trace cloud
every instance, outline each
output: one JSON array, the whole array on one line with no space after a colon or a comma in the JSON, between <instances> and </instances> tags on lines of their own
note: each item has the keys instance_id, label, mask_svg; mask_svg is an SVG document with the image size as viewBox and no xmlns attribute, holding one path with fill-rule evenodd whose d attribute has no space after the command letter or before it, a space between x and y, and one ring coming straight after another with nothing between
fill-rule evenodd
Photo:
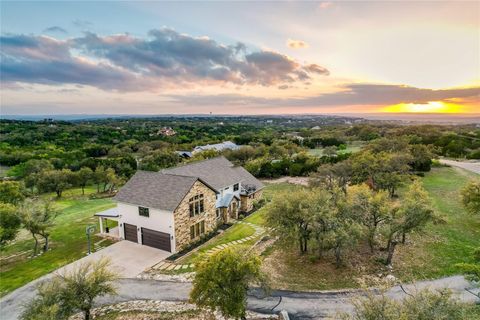
<instances>
[{"instance_id":1,"label":"cloud","mask_svg":"<svg viewBox=\"0 0 480 320\"><path fill-rule=\"evenodd\" d=\"M308 43L305 42L301 40L298 40L288 39L286 43L287 47L288 47L292 49L300 49L307 48L309 47Z\"/></svg>"},{"instance_id":2,"label":"cloud","mask_svg":"<svg viewBox=\"0 0 480 320\"><path fill-rule=\"evenodd\" d=\"M126 34L103 36L88 32L84 36L65 40L60 40L45 36L17 35L4 36L0 38L2 62L2 81L15 81L31 83L77 83L95 86L102 89L145 90L171 85L177 86L184 83L222 84L276 86L294 82L308 83L315 76L329 74L328 70L315 64L303 64L283 54L272 51L250 51L242 42L235 45L224 45L206 37L194 37L180 33L171 29L164 28L150 31L148 38L139 38Z\"/></svg>"},{"instance_id":3,"label":"cloud","mask_svg":"<svg viewBox=\"0 0 480 320\"><path fill-rule=\"evenodd\" d=\"M401 103L426 103L429 101L446 101L454 99L468 100L480 96L480 87L438 90L426 89L397 85L365 84L349 84L341 87L342 91L307 97L289 98L269 98L246 96L238 94L208 95L170 95L169 97L176 103L187 105L204 105L208 106L221 105L244 105L267 106L290 107L322 107L376 105L391 105Z\"/></svg>"},{"instance_id":4,"label":"cloud","mask_svg":"<svg viewBox=\"0 0 480 320\"><path fill-rule=\"evenodd\" d=\"M332 6L333 4L333 2L331 2L325 1L327 2L322 2L319 4L319 8L322 9L326 9Z\"/></svg>"},{"instance_id":5,"label":"cloud","mask_svg":"<svg viewBox=\"0 0 480 320\"><path fill-rule=\"evenodd\" d=\"M47 28L42 32L47 33L56 33L65 34L69 33L63 28L58 26L53 26L48 28Z\"/></svg>"},{"instance_id":6,"label":"cloud","mask_svg":"<svg viewBox=\"0 0 480 320\"><path fill-rule=\"evenodd\" d=\"M72 22L73 25L79 28L88 28L92 26L94 24L90 22L90 21L78 19L77 19Z\"/></svg>"}]
</instances>

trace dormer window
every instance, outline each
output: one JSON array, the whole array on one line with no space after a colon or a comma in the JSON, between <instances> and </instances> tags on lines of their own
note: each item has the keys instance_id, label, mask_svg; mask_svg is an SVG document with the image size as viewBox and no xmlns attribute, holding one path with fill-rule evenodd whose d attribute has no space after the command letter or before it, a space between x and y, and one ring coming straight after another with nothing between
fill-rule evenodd
<instances>
[{"instance_id":1,"label":"dormer window","mask_svg":"<svg viewBox=\"0 0 480 320\"><path fill-rule=\"evenodd\" d=\"M139 215L145 217L149 217L149 208L143 207L138 207Z\"/></svg>"},{"instance_id":2,"label":"dormer window","mask_svg":"<svg viewBox=\"0 0 480 320\"><path fill-rule=\"evenodd\" d=\"M199 194L189 199L189 207L190 217L193 217L202 213L205 211L204 204L204 196L203 194Z\"/></svg>"}]
</instances>

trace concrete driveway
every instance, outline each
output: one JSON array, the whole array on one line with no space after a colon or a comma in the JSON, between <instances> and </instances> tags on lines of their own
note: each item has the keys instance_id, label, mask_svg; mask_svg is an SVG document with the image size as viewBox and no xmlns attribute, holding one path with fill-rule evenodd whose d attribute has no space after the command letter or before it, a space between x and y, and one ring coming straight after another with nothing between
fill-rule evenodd
<instances>
[{"instance_id":1,"label":"concrete driveway","mask_svg":"<svg viewBox=\"0 0 480 320\"><path fill-rule=\"evenodd\" d=\"M100 259L103 257L110 259L113 269L119 274L121 278L134 278L141 272L168 257L172 253L147 246L142 245L129 241L123 240L107 247L90 255L76 261L57 270L57 272L63 272L71 270L78 264L90 261L95 261Z\"/></svg>"},{"instance_id":2,"label":"concrete driveway","mask_svg":"<svg viewBox=\"0 0 480 320\"><path fill-rule=\"evenodd\" d=\"M19 288L0 299L0 320L17 319L22 309L22 304L27 302L35 296L36 292L36 288L39 283L51 278L57 273L61 274L71 270L77 265L89 261L95 261L104 257L110 259L113 270L117 272L121 278L134 278L140 273L146 269L163 260L172 253L165 251L123 240L65 266L60 268L53 272L31 282Z\"/></svg>"}]
</instances>

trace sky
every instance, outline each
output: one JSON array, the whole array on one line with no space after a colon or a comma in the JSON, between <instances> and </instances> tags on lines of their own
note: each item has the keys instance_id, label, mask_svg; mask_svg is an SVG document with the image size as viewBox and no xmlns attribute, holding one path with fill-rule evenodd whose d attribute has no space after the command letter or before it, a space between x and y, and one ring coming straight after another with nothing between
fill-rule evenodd
<instances>
[{"instance_id":1,"label":"sky","mask_svg":"<svg viewBox=\"0 0 480 320\"><path fill-rule=\"evenodd\" d=\"M54 1L0 1L0 24L0 113L20 115L52 114L260 114L341 113L428 113L467 114L480 113L480 2L442 1L351 1L316 2L312 1L257 2L253 1L182 2L138 1Z\"/></svg>"}]
</instances>

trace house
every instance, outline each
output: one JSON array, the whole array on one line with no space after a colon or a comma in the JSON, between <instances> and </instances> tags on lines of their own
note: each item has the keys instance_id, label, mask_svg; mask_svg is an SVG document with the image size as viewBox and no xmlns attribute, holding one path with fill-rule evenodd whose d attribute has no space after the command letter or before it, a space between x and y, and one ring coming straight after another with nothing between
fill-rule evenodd
<instances>
[{"instance_id":1,"label":"house","mask_svg":"<svg viewBox=\"0 0 480 320\"><path fill-rule=\"evenodd\" d=\"M177 133L170 127L164 127L159 130L158 129L157 135L168 136L173 136Z\"/></svg>"},{"instance_id":2,"label":"house","mask_svg":"<svg viewBox=\"0 0 480 320\"><path fill-rule=\"evenodd\" d=\"M192 153L194 154L200 152L208 150L213 150L218 151L220 152L228 149L232 150L236 150L240 148L238 145L230 141L224 141L224 142L216 144L209 144L202 146L197 146L193 149Z\"/></svg>"},{"instance_id":3,"label":"house","mask_svg":"<svg viewBox=\"0 0 480 320\"><path fill-rule=\"evenodd\" d=\"M235 166L223 156L191 163L185 165L156 172L138 171L120 190L114 198L117 203L116 211L111 209L97 214L101 221L107 219L113 219L118 221L118 230L120 238L172 252L178 252L197 240L203 235L215 230L220 224L227 223L237 219L240 212L247 212L253 210L253 201L262 195L263 184L241 166Z\"/></svg>"}]
</instances>

